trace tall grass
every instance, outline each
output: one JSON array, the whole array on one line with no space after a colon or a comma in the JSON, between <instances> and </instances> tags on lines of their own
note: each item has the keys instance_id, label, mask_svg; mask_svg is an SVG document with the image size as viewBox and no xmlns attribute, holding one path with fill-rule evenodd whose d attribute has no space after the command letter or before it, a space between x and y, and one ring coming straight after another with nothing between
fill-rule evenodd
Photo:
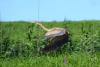
<instances>
[{"instance_id":1,"label":"tall grass","mask_svg":"<svg viewBox=\"0 0 100 67\"><path fill-rule=\"evenodd\" d=\"M55 27L62 27L66 29L66 31L69 31L70 33L70 41L72 41L65 44L65 45L61 47L62 48L57 51L51 52L52 53L44 54L40 53L40 49L44 47L47 43L45 42L44 35L46 32L36 25L31 23L25 22L25 23L21 21L22 22L9 23L11 22L4 23L0 23L0 66L3 67L100 67L100 51L100 23L99 23L100 21L65 21L61 23L60 22L56 22L48 23L50 22L43 23L46 27L50 28Z\"/></svg>"},{"instance_id":2,"label":"tall grass","mask_svg":"<svg viewBox=\"0 0 100 67\"><path fill-rule=\"evenodd\" d=\"M57 56L50 56L46 55L48 56L34 57L25 58L23 57L16 58L10 59L12 58L8 59L10 58L5 59L1 59L0 62L0 66L3 67L99 67L100 65L99 61L100 63L100 57L97 57L96 54L91 55L87 53L82 52L84 53L79 52L77 53L78 52L70 54L65 54Z\"/></svg>"}]
</instances>

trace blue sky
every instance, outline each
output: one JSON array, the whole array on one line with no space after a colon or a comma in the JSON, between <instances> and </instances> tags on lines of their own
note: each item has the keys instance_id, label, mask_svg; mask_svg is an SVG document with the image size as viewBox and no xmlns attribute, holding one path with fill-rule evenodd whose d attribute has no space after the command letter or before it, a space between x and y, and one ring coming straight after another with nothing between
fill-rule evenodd
<instances>
[{"instance_id":1,"label":"blue sky","mask_svg":"<svg viewBox=\"0 0 100 67\"><path fill-rule=\"evenodd\" d=\"M100 0L40 0L39 19L38 16L38 9L39 3L38 5L39 1L38 3L39 0L0 0L0 20L5 21L17 21L22 20L27 21L38 20L38 19L42 21L50 21L55 20L60 21L64 20L65 17L68 20L100 20Z\"/></svg>"}]
</instances>

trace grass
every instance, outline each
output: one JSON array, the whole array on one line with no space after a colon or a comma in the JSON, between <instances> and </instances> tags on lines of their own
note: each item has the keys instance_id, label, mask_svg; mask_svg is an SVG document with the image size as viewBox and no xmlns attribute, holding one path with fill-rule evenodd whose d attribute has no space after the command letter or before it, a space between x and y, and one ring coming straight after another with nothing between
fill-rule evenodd
<instances>
[{"instance_id":1,"label":"grass","mask_svg":"<svg viewBox=\"0 0 100 67\"><path fill-rule=\"evenodd\" d=\"M55 56L50 56L46 55L48 56L33 57L23 58L25 57L16 58L10 59L12 58L1 59L0 62L0 67L100 67L100 56L99 58L100 54L98 57L97 54L94 54L90 55L89 53L85 53L77 52L75 53L70 54L66 54Z\"/></svg>"},{"instance_id":2,"label":"grass","mask_svg":"<svg viewBox=\"0 0 100 67\"><path fill-rule=\"evenodd\" d=\"M47 54L39 54L38 52L39 48L47 44L45 43L44 39L44 35L46 32L39 27L33 23L34 24L27 22L20 21L18 22L12 23L10 22L0 23L0 67L100 67L100 21L66 21L61 23L59 22L48 23L50 22L43 23L46 27L50 28L55 27L62 27L66 29L66 30L70 32L70 37L72 42L71 45L73 46L69 46L70 43L66 43L62 48L62 49L57 52L52 53L45 55Z\"/></svg>"}]
</instances>

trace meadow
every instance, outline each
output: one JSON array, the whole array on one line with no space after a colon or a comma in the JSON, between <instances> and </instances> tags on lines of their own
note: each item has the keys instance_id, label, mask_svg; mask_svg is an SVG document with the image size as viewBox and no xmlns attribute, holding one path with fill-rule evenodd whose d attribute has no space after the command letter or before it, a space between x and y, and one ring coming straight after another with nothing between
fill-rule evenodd
<instances>
[{"instance_id":1,"label":"meadow","mask_svg":"<svg viewBox=\"0 0 100 67\"><path fill-rule=\"evenodd\" d=\"M40 49L44 47L47 43L44 38L44 35L46 32L34 23L22 21L6 22L0 22L0 67L100 67L100 21L93 20L89 21L85 21L85 20L83 21L63 21L59 22L55 21L49 22L43 22L43 26L44 25L49 28L57 27L61 27L66 29L70 34L70 38L71 42L66 43L66 44L59 49L59 50L47 53L40 53Z\"/></svg>"}]
</instances>

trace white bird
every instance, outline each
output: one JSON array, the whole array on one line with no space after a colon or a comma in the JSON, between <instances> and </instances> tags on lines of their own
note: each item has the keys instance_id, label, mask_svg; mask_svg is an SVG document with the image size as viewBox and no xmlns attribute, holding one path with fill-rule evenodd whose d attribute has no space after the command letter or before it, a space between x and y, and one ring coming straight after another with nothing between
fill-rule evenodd
<instances>
[{"instance_id":1,"label":"white bird","mask_svg":"<svg viewBox=\"0 0 100 67\"><path fill-rule=\"evenodd\" d=\"M52 43L50 43L42 50L47 51L54 50L59 47L60 47L67 42L68 42L69 36L69 32L64 29L65 28L60 28L56 27L49 29L42 25L41 23L37 22L35 23L40 26L40 27L46 31L48 32L45 34L45 36L47 40L52 40L50 42Z\"/></svg>"}]
</instances>

